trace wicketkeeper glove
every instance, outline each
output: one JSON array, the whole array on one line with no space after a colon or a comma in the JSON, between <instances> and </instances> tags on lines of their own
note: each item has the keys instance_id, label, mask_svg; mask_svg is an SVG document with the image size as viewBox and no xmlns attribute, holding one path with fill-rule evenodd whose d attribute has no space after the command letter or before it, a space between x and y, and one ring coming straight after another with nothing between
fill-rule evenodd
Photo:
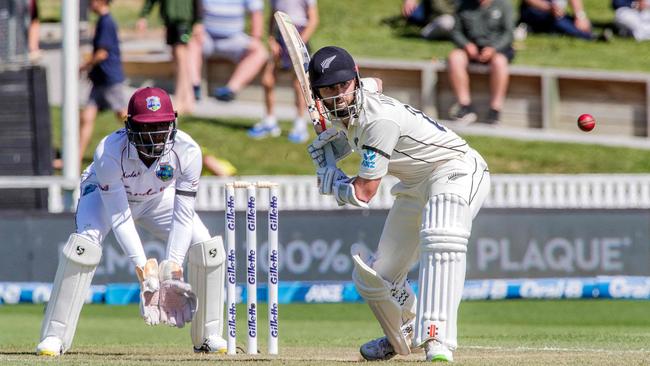
<instances>
[{"instance_id":1,"label":"wicketkeeper glove","mask_svg":"<svg viewBox=\"0 0 650 366\"><path fill-rule=\"evenodd\" d=\"M324 146L329 143L332 147L335 158L337 162L339 161L351 153L351 148L347 140L347 137L345 133L334 128L329 128L316 137L308 147L308 151L316 167L321 168L328 165L325 158L325 153L323 149Z\"/></svg>"},{"instance_id":2,"label":"wicketkeeper glove","mask_svg":"<svg viewBox=\"0 0 650 366\"><path fill-rule=\"evenodd\" d=\"M197 297L192 291L191 286L187 283L183 281L182 272L182 268L177 263L167 260L160 263L160 297L159 301L160 315L160 322L171 326L175 326L181 328L187 323L191 322L193 317L196 312L198 304Z\"/></svg>"},{"instance_id":3,"label":"wicketkeeper glove","mask_svg":"<svg viewBox=\"0 0 650 366\"><path fill-rule=\"evenodd\" d=\"M156 258L146 260L144 267L136 267L136 273L139 280L141 288L140 295L140 309L141 315L147 325L156 325L160 323L159 296L160 283L159 282L158 264Z\"/></svg>"}]
</instances>

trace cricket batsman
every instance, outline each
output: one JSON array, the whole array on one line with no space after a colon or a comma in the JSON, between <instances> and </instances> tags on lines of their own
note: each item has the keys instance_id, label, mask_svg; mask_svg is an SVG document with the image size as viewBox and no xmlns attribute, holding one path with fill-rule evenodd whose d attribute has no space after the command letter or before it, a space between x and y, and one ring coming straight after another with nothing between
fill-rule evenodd
<instances>
[{"instance_id":1,"label":"cricket batsman","mask_svg":"<svg viewBox=\"0 0 650 366\"><path fill-rule=\"evenodd\" d=\"M383 175L391 174L400 180L392 189L395 200L386 220L376 253L370 253L357 246L352 248L354 266L353 277L357 290L369 305L381 326L385 336L362 344L360 351L365 360L388 360L397 354L407 355L419 348L424 348L427 361L453 361L453 352L457 346L457 313L463 290L466 268L466 253L473 220L489 192L490 180L488 167L483 158L455 133L411 106L382 94L376 79L360 79L357 66L349 53L341 48L329 46L316 51L309 64L309 79L316 99L323 103L328 118L336 128L327 129L307 147L316 165L320 194L333 195L340 205L347 204L365 208L376 193ZM337 161L354 151L362 157L357 175L352 178L325 160L323 149L324 144L331 144ZM419 259L419 293L417 299L406 279L408 272Z\"/></svg>"},{"instance_id":2,"label":"cricket batsman","mask_svg":"<svg viewBox=\"0 0 650 366\"><path fill-rule=\"evenodd\" d=\"M202 167L201 149L190 136L176 128L176 116L169 95L160 88L143 88L136 91L130 99L125 127L105 137L96 148L93 163L82 173L79 200L75 218L76 230L69 238L62 251L42 326L37 355L59 356L71 347L80 312L102 254L102 243L111 229L122 249L132 262L141 285L140 304L141 315L148 325L165 324L182 328L186 322L191 322L191 336L195 352L226 352L226 341L222 338L224 271L225 254L221 236L212 237L194 210L195 199ZM166 257L158 266L156 259L147 259L141 240L136 230L135 223L167 242ZM188 259L188 282L184 282L182 266L187 253Z\"/></svg>"}]
</instances>

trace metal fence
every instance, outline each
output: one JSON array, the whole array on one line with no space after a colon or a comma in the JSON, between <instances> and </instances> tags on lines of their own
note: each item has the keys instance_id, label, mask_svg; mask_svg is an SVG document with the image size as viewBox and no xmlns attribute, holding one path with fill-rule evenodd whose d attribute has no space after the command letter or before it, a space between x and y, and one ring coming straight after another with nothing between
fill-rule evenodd
<instances>
[{"instance_id":1,"label":"metal fence","mask_svg":"<svg viewBox=\"0 0 650 366\"><path fill-rule=\"evenodd\" d=\"M604 208L614 209L633 208L650 208L650 174L591 174L569 175L501 175L492 175L492 189L484 206L495 208L577 208L581 209ZM237 178L249 181L272 181L280 184L280 208L288 210L313 210L334 209L339 207L332 197L318 195L315 176L246 176ZM0 177L0 188L49 188L49 212L62 212L75 207L65 208L64 192L77 186L77 182L65 180L61 177L8 177ZM224 183L235 180L231 178L203 177L197 197L197 210L224 210ZM382 180L379 192L370 204L371 208L383 209L392 207L393 198L390 194L390 188L398 181L392 177L387 177ZM239 210L244 207L244 197L237 199L236 205ZM261 204L266 205L266 197L260 197ZM76 199L66 200L75 203ZM355 209L349 206L344 207L348 209Z\"/></svg>"}]
</instances>

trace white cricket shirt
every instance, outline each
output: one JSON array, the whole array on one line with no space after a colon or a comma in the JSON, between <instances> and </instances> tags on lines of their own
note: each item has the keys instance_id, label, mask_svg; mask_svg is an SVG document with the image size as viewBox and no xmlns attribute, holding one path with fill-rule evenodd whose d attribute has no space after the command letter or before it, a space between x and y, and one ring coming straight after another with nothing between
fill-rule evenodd
<instances>
[{"instance_id":1,"label":"white cricket shirt","mask_svg":"<svg viewBox=\"0 0 650 366\"><path fill-rule=\"evenodd\" d=\"M363 106L358 118L351 119L347 129L348 140L351 146L362 158L357 176L367 179L376 179L388 174L395 176L406 186L414 185L428 178L441 163L462 155L469 150L468 143L455 133L420 111L395 99L377 92L376 82L370 79L361 79L364 86L364 97Z\"/></svg>"}]
</instances>

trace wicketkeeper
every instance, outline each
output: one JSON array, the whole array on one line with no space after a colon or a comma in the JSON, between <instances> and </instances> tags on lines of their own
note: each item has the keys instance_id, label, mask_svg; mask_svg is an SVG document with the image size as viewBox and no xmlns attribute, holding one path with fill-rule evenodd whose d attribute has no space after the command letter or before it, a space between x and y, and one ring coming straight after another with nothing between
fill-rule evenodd
<instances>
[{"instance_id":1,"label":"wicketkeeper","mask_svg":"<svg viewBox=\"0 0 650 366\"><path fill-rule=\"evenodd\" d=\"M461 299L466 269L466 252L473 219L479 210L489 191L490 179L488 168L483 158L455 133L415 108L383 94L375 79L359 79L357 66L348 52L338 47L324 47L315 53L309 65L309 76L315 97L324 104L328 117L336 128L326 129L308 148L317 167L320 193L334 196L340 205L348 204L365 208L376 193L383 175L391 174L400 180L392 189L395 201L388 215L376 253L369 253L353 245L352 252L354 265L353 278L357 289L369 305L384 331L385 336L365 343L359 351L366 360L388 360L397 354L406 355L421 347L425 348L427 360L452 361L457 344L457 312ZM323 150L324 144L331 144L338 162L354 150L362 158L357 176L349 177L336 167L328 167ZM420 264L418 300L407 281L407 274L418 259Z\"/></svg>"},{"instance_id":2,"label":"wicketkeeper","mask_svg":"<svg viewBox=\"0 0 650 366\"><path fill-rule=\"evenodd\" d=\"M136 91L130 99L125 127L104 138L96 149L93 162L82 174L78 206L76 216L76 229L63 249L43 323L36 354L56 356L63 354L71 347L80 312L102 253L102 243L111 229L124 252L134 264L141 287L141 314L148 325L165 324L182 328L186 322L191 322L191 335L195 352L226 352L226 341L222 338L224 271L225 254L221 236L212 237L194 210L194 206L202 165L201 149L190 136L176 128L176 113L167 92L157 88L144 88ZM156 236L168 240L165 260L158 265L156 259L147 259L139 236L135 228L136 223ZM184 282L182 265L188 252L188 282Z\"/></svg>"}]
</instances>

